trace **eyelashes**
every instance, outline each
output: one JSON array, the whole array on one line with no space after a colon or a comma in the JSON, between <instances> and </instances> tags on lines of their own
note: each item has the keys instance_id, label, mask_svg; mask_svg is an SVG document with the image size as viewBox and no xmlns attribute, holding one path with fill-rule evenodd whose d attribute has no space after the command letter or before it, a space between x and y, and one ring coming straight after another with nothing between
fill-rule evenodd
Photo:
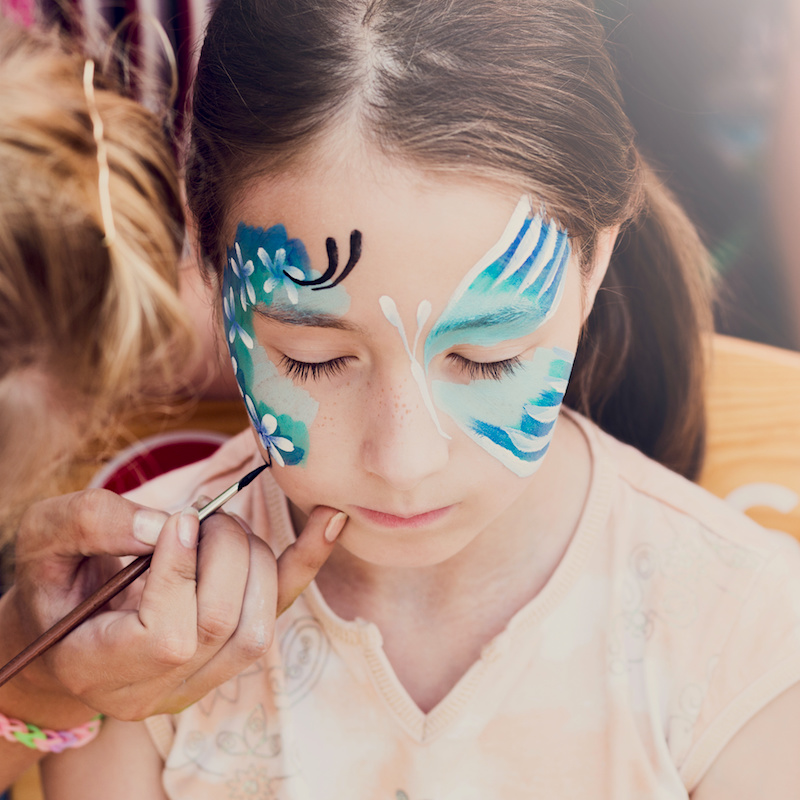
<instances>
[{"instance_id":1,"label":"eyelashes","mask_svg":"<svg viewBox=\"0 0 800 800\"><path fill-rule=\"evenodd\" d=\"M353 357L345 356L322 362L301 362L284 355L281 359L280 364L288 377L303 381L310 379L315 380L325 377L332 378L342 373L347 363Z\"/></svg>"},{"instance_id":2,"label":"eyelashes","mask_svg":"<svg viewBox=\"0 0 800 800\"><path fill-rule=\"evenodd\" d=\"M446 357L457 365L470 379L486 379L499 380L505 377L512 375L521 362L521 358L517 356L504 360L492 362L475 362L455 353L451 353Z\"/></svg>"},{"instance_id":3,"label":"eyelashes","mask_svg":"<svg viewBox=\"0 0 800 800\"><path fill-rule=\"evenodd\" d=\"M287 376L299 381L318 380L325 378L332 378L342 374L348 362L352 360L353 356L344 356L322 362L302 362L283 355L280 364ZM451 353L446 357L452 362L470 379L497 380L512 375L522 361L518 356L500 361L490 362L476 362L465 358L459 354Z\"/></svg>"}]
</instances>

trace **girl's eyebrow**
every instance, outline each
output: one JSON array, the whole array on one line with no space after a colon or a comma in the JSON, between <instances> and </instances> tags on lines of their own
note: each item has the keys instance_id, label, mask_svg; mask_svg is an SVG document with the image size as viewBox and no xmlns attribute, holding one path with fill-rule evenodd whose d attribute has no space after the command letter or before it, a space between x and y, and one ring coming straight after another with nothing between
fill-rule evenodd
<instances>
[{"instance_id":1,"label":"girl's eyebrow","mask_svg":"<svg viewBox=\"0 0 800 800\"><path fill-rule=\"evenodd\" d=\"M254 309L256 314L262 317L281 324L310 327L328 328L356 333L364 334L364 330L359 325L342 319L336 315L286 307L258 305Z\"/></svg>"},{"instance_id":2,"label":"girl's eyebrow","mask_svg":"<svg viewBox=\"0 0 800 800\"><path fill-rule=\"evenodd\" d=\"M496 328L517 325L524 322L530 323L533 315L530 309L517 309L504 310L470 317L454 318L441 321L436 324L434 332L438 335L476 328Z\"/></svg>"}]
</instances>

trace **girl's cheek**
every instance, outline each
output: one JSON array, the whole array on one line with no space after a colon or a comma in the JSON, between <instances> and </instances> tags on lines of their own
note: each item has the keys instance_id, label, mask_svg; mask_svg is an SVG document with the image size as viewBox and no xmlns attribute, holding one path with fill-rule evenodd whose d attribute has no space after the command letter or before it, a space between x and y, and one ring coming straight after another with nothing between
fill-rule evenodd
<instances>
[{"instance_id":1,"label":"girl's cheek","mask_svg":"<svg viewBox=\"0 0 800 800\"><path fill-rule=\"evenodd\" d=\"M267 452L272 462L280 466L305 465L309 450L309 430L317 415L319 404L304 388L295 385L291 379L281 374L276 366L269 358L263 348L256 344L250 353L250 361L242 370L243 379L240 384L249 416L263 450Z\"/></svg>"},{"instance_id":2,"label":"girl's cheek","mask_svg":"<svg viewBox=\"0 0 800 800\"><path fill-rule=\"evenodd\" d=\"M282 374L258 341L254 328L255 308L259 306L337 314L346 313L350 296L340 287L316 294L301 282L316 279L320 273L311 268L303 243L297 239L289 239L284 226L278 225L265 229L239 224L233 248L228 251L228 261L223 276L223 317L232 366L252 425L267 459L277 466L305 466L309 451L309 429L317 416L319 405L309 392Z\"/></svg>"},{"instance_id":3,"label":"girl's cheek","mask_svg":"<svg viewBox=\"0 0 800 800\"><path fill-rule=\"evenodd\" d=\"M252 306L242 303L226 275L223 303L226 323L226 335L233 369L252 425L268 461L278 466L305 465L309 448L308 430L317 415L318 403L308 392L294 384L291 379L281 374L255 337Z\"/></svg>"},{"instance_id":4,"label":"girl's cheek","mask_svg":"<svg viewBox=\"0 0 800 800\"><path fill-rule=\"evenodd\" d=\"M512 374L498 380L480 379L464 384L436 380L432 382L432 394L437 407L446 414L474 441L518 476L527 477L537 470L549 446L566 389L575 354L561 348L540 348L535 351L533 358L520 364Z\"/></svg>"}]
</instances>

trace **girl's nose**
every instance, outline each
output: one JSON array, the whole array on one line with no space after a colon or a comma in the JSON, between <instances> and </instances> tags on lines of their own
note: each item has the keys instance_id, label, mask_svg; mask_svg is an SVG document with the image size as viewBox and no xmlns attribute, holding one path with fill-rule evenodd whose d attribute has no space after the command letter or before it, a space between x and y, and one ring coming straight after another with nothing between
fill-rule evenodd
<instances>
[{"instance_id":1,"label":"girl's nose","mask_svg":"<svg viewBox=\"0 0 800 800\"><path fill-rule=\"evenodd\" d=\"M389 389L383 390L374 402L375 412L368 421L364 433L363 446L363 459L366 470L379 476L397 490L406 491L413 489L428 477L438 472L446 465L449 455L449 440L442 434L438 421L434 419L414 380L404 379L401 384L396 383Z\"/></svg>"}]
</instances>

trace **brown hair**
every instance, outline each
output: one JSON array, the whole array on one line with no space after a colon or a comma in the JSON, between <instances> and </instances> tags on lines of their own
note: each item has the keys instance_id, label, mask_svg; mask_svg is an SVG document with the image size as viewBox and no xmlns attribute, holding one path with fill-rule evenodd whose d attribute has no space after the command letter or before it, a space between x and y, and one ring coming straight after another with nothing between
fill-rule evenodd
<instances>
[{"instance_id":1,"label":"brown hair","mask_svg":"<svg viewBox=\"0 0 800 800\"><path fill-rule=\"evenodd\" d=\"M200 251L212 272L224 266L226 217L257 164L260 175L295 168L337 123L355 124L361 136L387 154L422 168L508 182L530 191L571 234L588 270L599 231L623 225L601 293L579 347L567 400L613 434L687 476L698 474L704 440L703 333L710 328L710 266L694 228L636 151L633 131L622 109L612 63L604 47L603 30L591 8L579 0L237 0L221 0L209 23L196 77L187 178L189 204L196 221Z\"/></svg>"},{"instance_id":2,"label":"brown hair","mask_svg":"<svg viewBox=\"0 0 800 800\"><path fill-rule=\"evenodd\" d=\"M97 74L92 88L83 86L86 56L51 33L28 31L0 20L0 352L0 522L8 523L35 494L52 489L49 481L76 452L110 422L112 412L136 400L165 373L189 344L189 327L176 292L177 266L183 243L183 213L175 162L158 119L141 105L120 95L109 80ZM101 207L97 131L91 113L100 115L109 171L108 189L115 235L110 237Z\"/></svg>"}]
</instances>

